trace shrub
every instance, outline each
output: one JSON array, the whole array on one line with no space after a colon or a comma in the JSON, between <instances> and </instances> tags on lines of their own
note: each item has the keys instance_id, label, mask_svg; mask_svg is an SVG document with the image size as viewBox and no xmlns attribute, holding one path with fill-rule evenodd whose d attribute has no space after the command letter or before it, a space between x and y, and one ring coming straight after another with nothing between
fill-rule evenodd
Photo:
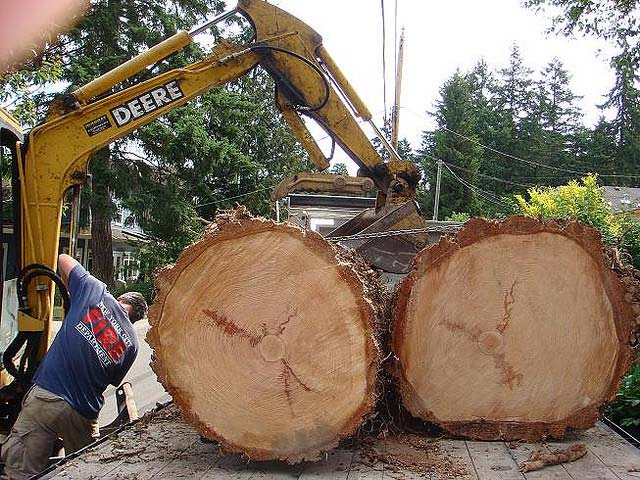
<instances>
[{"instance_id":1,"label":"shrub","mask_svg":"<svg viewBox=\"0 0 640 480\"><path fill-rule=\"evenodd\" d=\"M566 185L558 187L536 187L528 190L529 201L519 194L515 196L519 213L533 217L569 219L573 218L598 229L601 233L604 245L620 248L629 258L636 268L640 268L640 224L637 219L629 215L612 215L610 208L603 196L595 175L588 175L579 181L573 180Z\"/></svg>"}]
</instances>

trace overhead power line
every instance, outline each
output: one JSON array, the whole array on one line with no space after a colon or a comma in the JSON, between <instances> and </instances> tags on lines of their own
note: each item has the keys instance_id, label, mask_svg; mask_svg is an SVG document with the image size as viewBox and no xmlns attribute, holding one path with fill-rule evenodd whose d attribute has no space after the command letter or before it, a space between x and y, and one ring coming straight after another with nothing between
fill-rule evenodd
<instances>
[{"instance_id":1,"label":"overhead power line","mask_svg":"<svg viewBox=\"0 0 640 480\"><path fill-rule=\"evenodd\" d=\"M537 183L520 183L494 176L480 173L481 172L473 172L470 170L446 161L442 160L442 162L450 167L485 178L499 182L528 188L537 186ZM510 177L513 179L529 180L530 179L536 180L543 179L554 179L571 177L573 176L568 174L566 175L544 176L524 176ZM423 155L435 161L440 161L440 159L425 152L424 151ZM422 167L431 173L434 173L434 168L430 168L427 166Z\"/></svg>"},{"instance_id":2,"label":"overhead power line","mask_svg":"<svg viewBox=\"0 0 640 480\"><path fill-rule=\"evenodd\" d=\"M480 188L463 179L454 172L447 164L442 162L446 169L451 175L456 180L461 184L478 195L479 197L483 198L488 201L503 208L509 208L509 205L503 202L499 196L492 192L487 191Z\"/></svg>"},{"instance_id":3,"label":"overhead power line","mask_svg":"<svg viewBox=\"0 0 640 480\"><path fill-rule=\"evenodd\" d=\"M596 172L588 172L580 171L559 167L555 167L550 165L528 160L506 153L485 145L478 141L457 132L446 127L443 127L444 130L479 146L498 154L526 164L556 171L569 173L584 176L590 173L595 173L599 176L605 178L640 178L640 175L603 174Z\"/></svg>"},{"instance_id":4,"label":"overhead power line","mask_svg":"<svg viewBox=\"0 0 640 480\"><path fill-rule=\"evenodd\" d=\"M223 202L241 198L258 193L263 191L273 189L274 185L270 186L259 189L239 195L218 200L210 202L199 204L194 207L198 208L206 206L218 204Z\"/></svg>"},{"instance_id":5,"label":"overhead power line","mask_svg":"<svg viewBox=\"0 0 640 480\"><path fill-rule=\"evenodd\" d=\"M535 186L535 184L526 184L515 182L497 177L480 173L478 172L474 172L468 169L452 164L443 161L443 163L449 167L462 171L476 175L480 177L486 178L494 181L522 187L529 188Z\"/></svg>"}]
</instances>

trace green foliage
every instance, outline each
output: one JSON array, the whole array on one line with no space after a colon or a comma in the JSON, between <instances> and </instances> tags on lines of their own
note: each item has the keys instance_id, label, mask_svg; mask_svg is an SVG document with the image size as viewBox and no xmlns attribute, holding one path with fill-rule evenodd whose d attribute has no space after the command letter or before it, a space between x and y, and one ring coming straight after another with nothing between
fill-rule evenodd
<instances>
[{"instance_id":1,"label":"green foliage","mask_svg":"<svg viewBox=\"0 0 640 480\"><path fill-rule=\"evenodd\" d=\"M614 49L609 63L616 73L615 85L608 94L607 99L602 107L615 109L616 115L607 127L615 132L614 146L607 155L615 160L615 165L607 165L608 170L598 170L602 173L629 174L636 173L640 155L640 91L638 87L640 80L640 2L636 0L605 0L596 2L581 0L525 0L525 5L534 9L552 12L550 30L562 35L571 36L576 33L602 39ZM617 178L611 184L630 185L629 179Z\"/></svg>"},{"instance_id":2,"label":"green foliage","mask_svg":"<svg viewBox=\"0 0 640 480\"><path fill-rule=\"evenodd\" d=\"M137 258L140 262L140 274L137 280L133 282L128 282L125 286L113 289L112 294L116 297L127 291L136 291L140 293L144 296L148 303L152 302L154 298L154 277L158 270L164 266L173 262L179 253L173 252L166 248L166 244L153 240L142 247L138 253Z\"/></svg>"},{"instance_id":3,"label":"green foliage","mask_svg":"<svg viewBox=\"0 0 640 480\"><path fill-rule=\"evenodd\" d=\"M126 292L135 291L141 293L149 305L152 302L154 297L154 284L152 279L149 280L138 280L134 282L127 283L126 286L119 287L112 289L111 293L116 298L122 294Z\"/></svg>"},{"instance_id":4,"label":"green foliage","mask_svg":"<svg viewBox=\"0 0 640 480\"><path fill-rule=\"evenodd\" d=\"M463 223L469 220L472 216L465 212L452 212L452 214L446 217L445 220L447 221L458 222Z\"/></svg>"},{"instance_id":5,"label":"green foliage","mask_svg":"<svg viewBox=\"0 0 640 480\"><path fill-rule=\"evenodd\" d=\"M25 127L34 126L43 114L42 101L45 97L43 91L49 84L61 80L63 67L61 56L52 54L51 58L44 58L36 63L32 62L17 71L5 72L0 72L0 104L9 109L14 117Z\"/></svg>"},{"instance_id":6,"label":"green foliage","mask_svg":"<svg viewBox=\"0 0 640 480\"><path fill-rule=\"evenodd\" d=\"M330 173L332 174L345 176L349 176L349 173L346 164L340 162L338 163L337 163L331 168Z\"/></svg>"},{"instance_id":7,"label":"green foliage","mask_svg":"<svg viewBox=\"0 0 640 480\"><path fill-rule=\"evenodd\" d=\"M424 170L431 173L435 177L437 159L442 159L461 169L455 173L462 181L442 182L440 194L440 210L445 216L454 211L467 211L477 215L481 209L480 203L473 190L462 184L462 182L476 183L481 159L481 150L477 143L449 133L454 131L469 138L477 140L475 118L471 85L461 74L457 73L441 88L441 99L436 106L436 111L432 113L437 125L437 130L423 133L423 146L418 155L418 160ZM432 195L428 204L422 206L425 211L433 210L434 197Z\"/></svg>"},{"instance_id":8,"label":"green foliage","mask_svg":"<svg viewBox=\"0 0 640 480\"><path fill-rule=\"evenodd\" d=\"M256 214L271 216L273 207L269 197L270 191L279 179L289 174L310 168L307 156L288 129L276 108L273 99L273 82L265 72L258 70L225 88L216 88L203 95L199 100L169 112L161 121L149 125L138 131L138 140L145 153L146 163L136 162L140 173L128 177L130 193L123 196L125 205L132 211L146 232L173 245L184 245L191 240L192 233L201 229L193 219L200 217L210 221L218 210L233 208L240 202Z\"/></svg>"},{"instance_id":9,"label":"green foliage","mask_svg":"<svg viewBox=\"0 0 640 480\"><path fill-rule=\"evenodd\" d=\"M601 190L598 186L597 179L594 175L590 175L578 181L572 180L566 185L558 187L535 187L528 190L529 198L528 202L521 194L515 196L522 214L533 217L554 218L574 218L600 229L606 237L613 231L615 222L610 215L610 208L603 199Z\"/></svg>"},{"instance_id":10,"label":"green foliage","mask_svg":"<svg viewBox=\"0 0 640 480\"><path fill-rule=\"evenodd\" d=\"M605 411L606 415L612 418L615 422L624 427L640 427L640 363L635 363L630 371L624 379L613 403L609 405Z\"/></svg>"},{"instance_id":11,"label":"green foliage","mask_svg":"<svg viewBox=\"0 0 640 480\"><path fill-rule=\"evenodd\" d=\"M576 32L609 40L616 41L625 36L637 39L640 32L638 21L640 17L640 2L636 0L605 0L596 2L584 0L527 0L523 3L528 7L540 10L546 7L554 7L551 30L568 36Z\"/></svg>"},{"instance_id":12,"label":"green foliage","mask_svg":"<svg viewBox=\"0 0 640 480\"><path fill-rule=\"evenodd\" d=\"M445 162L442 178L440 209L445 216L454 211L465 211L475 215L499 217L509 214L513 209L511 198L514 193L524 193L528 187L538 185L560 185L568 178L562 172L546 169L544 165L567 170L584 170L589 161L587 148L592 145L600 149L600 157L610 158L609 144L600 141L601 137L592 136L580 123L580 113L575 104L579 98L570 91L568 74L558 59L553 59L536 75L525 63L518 48L515 44L506 67L492 71L485 62L480 62L468 73L456 73L442 87L440 100L431 114L436 122L436 129L423 132L422 147L416 158L429 177L430 193L420 192L424 211L432 211L437 160Z\"/></svg>"},{"instance_id":13,"label":"green foliage","mask_svg":"<svg viewBox=\"0 0 640 480\"><path fill-rule=\"evenodd\" d=\"M604 244L619 248L628 255L636 268L640 268L640 224L637 219L630 216L617 216L611 215L610 208L602 196L602 190L597 183L597 176L589 175L579 181L573 180L566 185L557 188L547 187L532 188L528 190L528 201L521 195L515 196L520 213L531 217L577 219L596 228L601 232Z\"/></svg>"}]
</instances>

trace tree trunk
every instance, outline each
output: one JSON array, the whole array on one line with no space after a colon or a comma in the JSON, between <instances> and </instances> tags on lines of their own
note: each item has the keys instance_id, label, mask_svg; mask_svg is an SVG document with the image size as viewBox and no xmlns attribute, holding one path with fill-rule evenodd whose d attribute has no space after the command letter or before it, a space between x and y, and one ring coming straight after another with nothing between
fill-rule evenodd
<instances>
[{"instance_id":1,"label":"tree trunk","mask_svg":"<svg viewBox=\"0 0 640 480\"><path fill-rule=\"evenodd\" d=\"M156 280L156 300L149 313L151 328L147 338L154 351L152 367L186 419L208 438L219 441L225 450L243 453L257 460L281 459L291 463L319 458L321 452L333 447L361 424L374 405L379 352L374 336L375 314L357 272L367 274L362 264L349 263L317 234L288 225L252 218L242 209L217 217L216 224L201 241L187 248L173 266L160 272Z\"/></svg>"},{"instance_id":2,"label":"tree trunk","mask_svg":"<svg viewBox=\"0 0 640 480\"><path fill-rule=\"evenodd\" d=\"M107 215L97 210L92 211L91 231L92 239L91 243L92 253L92 275L104 282L110 288L113 284L114 279L113 256L111 221L110 215Z\"/></svg>"},{"instance_id":3,"label":"tree trunk","mask_svg":"<svg viewBox=\"0 0 640 480\"><path fill-rule=\"evenodd\" d=\"M109 186L110 172L110 153L108 148L103 148L93 156L91 164L92 181L90 202L91 212L91 223L92 275L104 282L109 288L113 286L114 280L113 253L111 224L113 207Z\"/></svg>"},{"instance_id":4,"label":"tree trunk","mask_svg":"<svg viewBox=\"0 0 640 480\"><path fill-rule=\"evenodd\" d=\"M559 223L538 221L522 217L513 217L500 223L478 219L469 221L454 239L447 238L416 256L414 267L397 292L393 317L393 349L398 358L397 374L401 395L406 408L416 417L436 423L453 434L475 439L539 441L548 436L561 437L567 428L586 429L594 424L603 403L614 398L621 379L632 361L630 334L634 324L631 291L637 291L637 282L610 268L614 264L603 250L598 232L577 222Z\"/></svg>"}]
</instances>

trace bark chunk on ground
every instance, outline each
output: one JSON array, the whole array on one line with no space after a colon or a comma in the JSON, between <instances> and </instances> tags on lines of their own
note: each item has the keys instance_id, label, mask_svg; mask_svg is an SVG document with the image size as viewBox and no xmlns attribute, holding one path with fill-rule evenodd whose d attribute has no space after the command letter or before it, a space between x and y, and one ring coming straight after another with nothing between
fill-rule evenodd
<instances>
[{"instance_id":1,"label":"bark chunk on ground","mask_svg":"<svg viewBox=\"0 0 640 480\"><path fill-rule=\"evenodd\" d=\"M598 231L577 222L543 222L522 217L512 217L501 222L476 219L469 221L454 239L446 237L417 256L412 270L397 292L394 310L392 347L398 359L396 371L403 403L414 416L435 423L452 433L474 439L539 441L547 437L561 438L567 428L585 429L594 425L602 405L613 398L632 358L630 340L634 314L628 290L603 248Z\"/></svg>"},{"instance_id":2,"label":"bark chunk on ground","mask_svg":"<svg viewBox=\"0 0 640 480\"><path fill-rule=\"evenodd\" d=\"M520 472L526 472L536 471L545 467L559 464L572 462L584 457L587 453L587 446L583 443L577 443L565 449L555 449L550 451L538 450L531 453L526 461L523 462L520 466Z\"/></svg>"},{"instance_id":3,"label":"bark chunk on ground","mask_svg":"<svg viewBox=\"0 0 640 480\"><path fill-rule=\"evenodd\" d=\"M281 459L291 463L318 458L321 452L336 446L341 439L353 433L369 414L374 404L379 353L375 335L375 312L357 273L369 267L362 263L352 264L317 234L292 226L254 218L242 208L217 217L216 222L201 241L187 248L173 266L160 272L156 280L156 298L149 315L151 325L148 340L154 351L152 367L186 419L206 437L220 442L225 450L242 453L255 460Z\"/></svg>"}]
</instances>

